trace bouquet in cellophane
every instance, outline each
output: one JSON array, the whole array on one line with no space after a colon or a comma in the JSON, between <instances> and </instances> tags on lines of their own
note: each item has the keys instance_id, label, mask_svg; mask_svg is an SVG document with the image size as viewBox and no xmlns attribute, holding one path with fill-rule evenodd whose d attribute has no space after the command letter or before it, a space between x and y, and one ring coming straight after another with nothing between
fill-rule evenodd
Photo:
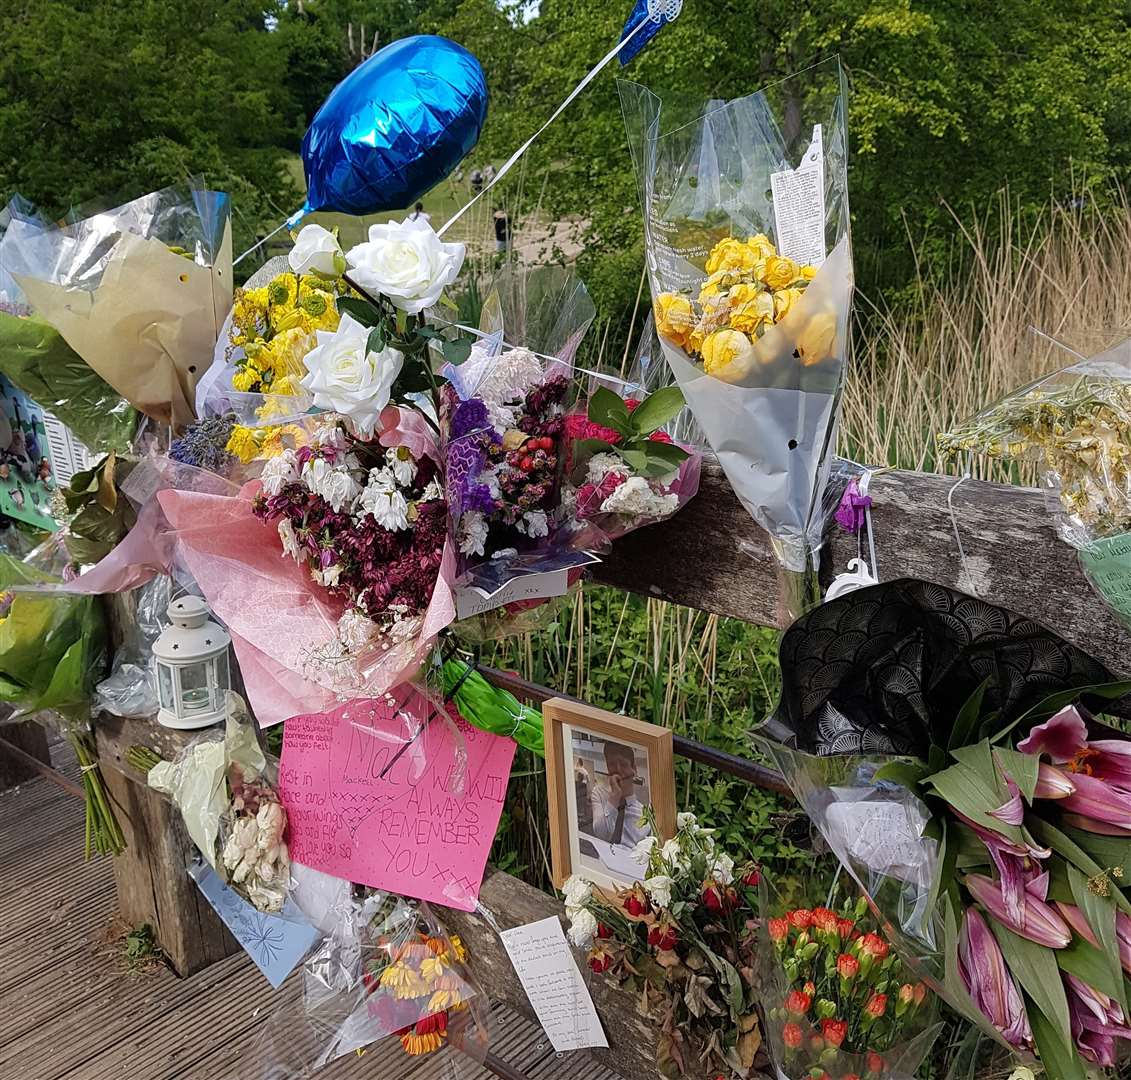
<instances>
[{"instance_id":1,"label":"bouquet in cellophane","mask_svg":"<svg viewBox=\"0 0 1131 1080\"><path fill-rule=\"evenodd\" d=\"M941 452L952 460L972 455L1036 465L1042 486L1049 492L1058 534L1078 551L1083 572L1098 593L1126 624L1131 625L1131 457L1131 339L1053 373L1010 394L937 438Z\"/></svg>"},{"instance_id":2,"label":"bouquet in cellophane","mask_svg":"<svg viewBox=\"0 0 1131 1080\"><path fill-rule=\"evenodd\" d=\"M348 1053L373 1054L375 1074L402 1067L397 1058L444 1055L438 1076L458 1077L465 1074L455 1050L467 1058L467 1073L485 1057L488 1041L488 999L475 980L466 948L457 936L448 934L429 905L362 886L351 886L320 875L331 894L330 908L310 912L312 920L330 930L324 942L305 961L302 969L303 995L298 1005L281 1008L266 1024L257 1049L274 1076L303 1077Z\"/></svg>"},{"instance_id":3,"label":"bouquet in cellophane","mask_svg":"<svg viewBox=\"0 0 1131 1080\"><path fill-rule=\"evenodd\" d=\"M853 279L847 202L845 88L838 62L817 65L753 95L731 101L690 104L629 83L620 84L621 100L644 208L646 257L657 329L675 379L744 507L769 534L783 571L783 615L794 619L814 601L816 558L829 508L825 505L845 363Z\"/></svg>"},{"instance_id":4,"label":"bouquet in cellophane","mask_svg":"<svg viewBox=\"0 0 1131 1080\"><path fill-rule=\"evenodd\" d=\"M833 852L884 918L883 930L913 974L999 1044L1025 1060L1039 1057L1051 1077L1083 1079L1092 1069L1112 1067L1131 1053L1131 1025L1125 976L1131 969L1131 774L1131 739L1098 721L1094 713L1131 690L1086 653L1025 617L938 585L905 579L858 590L828 602L789 628L782 640L783 697L760 739Z\"/></svg>"}]
</instances>

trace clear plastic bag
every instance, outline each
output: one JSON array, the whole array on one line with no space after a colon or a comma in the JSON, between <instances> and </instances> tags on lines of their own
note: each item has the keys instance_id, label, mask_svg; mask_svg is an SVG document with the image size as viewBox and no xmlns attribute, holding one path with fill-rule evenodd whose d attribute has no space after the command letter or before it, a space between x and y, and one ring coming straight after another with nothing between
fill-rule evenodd
<instances>
[{"instance_id":1,"label":"clear plastic bag","mask_svg":"<svg viewBox=\"0 0 1131 1080\"><path fill-rule=\"evenodd\" d=\"M1079 551L1082 570L1097 592L1126 624L1131 627L1131 373L1131 342L1131 338L1090 358L1064 368L1015 391L937 438L941 451L953 460L975 454L1036 465L1059 536Z\"/></svg>"},{"instance_id":2,"label":"clear plastic bag","mask_svg":"<svg viewBox=\"0 0 1131 1080\"><path fill-rule=\"evenodd\" d=\"M152 646L166 625L166 614L173 590L171 577L162 574L136 589L128 599L129 607L128 619L123 620L124 638L115 651L110 675L96 686L94 697L94 709L125 717L152 717L159 709Z\"/></svg>"},{"instance_id":3,"label":"clear plastic bag","mask_svg":"<svg viewBox=\"0 0 1131 1080\"><path fill-rule=\"evenodd\" d=\"M825 525L822 494L828 481L846 358L853 279L847 195L846 86L838 61L821 63L755 94L730 101L690 102L630 83L618 84L644 211L646 255L657 327L668 364L742 504L774 540L775 552L787 573L811 574ZM801 593L782 596L791 617L800 615Z\"/></svg>"},{"instance_id":4,"label":"clear plastic bag","mask_svg":"<svg viewBox=\"0 0 1131 1080\"><path fill-rule=\"evenodd\" d=\"M446 492L454 542L459 551L458 586L479 590L489 605L477 604L479 612L517 598L502 590L511 580L552 571L562 572L587 560L568 556L571 546L562 518L560 470L564 447L563 418L574 393L572 360L595 312L584 286L570 272L548 266L532 272L506 272L497 279L483 305L480 326L481 336L462 365L445 365L441 409Z\"/></svg>"},{"instance_id":5,"label":"clear plastic bag","mask_svg":"<svg viewBox=\"0 0 1131 1080\"><path fill-rule=\"evenodd\" d=\"M333 897L333 931L304 964L302 1002L279 1011L268 1021L257 1043L257 1056L272 1076L292 1078L307 1077L339 1057L390 1039L400 1043L400 1050L375 1049L381 1061L387 1053L416 1057L458 1051L475 1062L482 1062L487 1051L489 1002L472 974L471 961L459 938L448 934L429 905L387 893L355 886ZM445 1061L446 1075L460 1076L457 1060Z\"/></svg>"},{"instance_id":6,"label":"clear plastic bag","mask_svg":"<svg viewBox=\"0 0 1131 1080\"><path fill-rule=\"evenodd\" d=\"M195 384L208 365L232 296L230 201L225 193L170 187L55 229L43 229L39 224L13 220L4 237L4 265L24 293L30 306L60 333L73 350L132 406L161 422L182 427L192 422Z\"/></svg>"}]
</instances>

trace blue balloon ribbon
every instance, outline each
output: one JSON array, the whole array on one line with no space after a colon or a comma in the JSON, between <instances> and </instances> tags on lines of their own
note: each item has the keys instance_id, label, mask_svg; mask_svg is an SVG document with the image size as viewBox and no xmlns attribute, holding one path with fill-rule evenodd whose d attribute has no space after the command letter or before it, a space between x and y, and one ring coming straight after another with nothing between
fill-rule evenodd
<instances>
[{"instance_id":1,"label":"blue balloon ribbon","mask_svg":"<svg viewBox=\"0 0 1131 1080\"><path fill-rule=\"evenodd\" d=\"M476 144L487 114L488 94L484 73L476 57L459 45L439 36L417 35L391 43L357 67L336 86L316 114L305 135L301 150L307 181L306 205L288 222L293 226L308 212L323 211L362 215L406 208L451 173Z\"/></svg>"}]
</instances>

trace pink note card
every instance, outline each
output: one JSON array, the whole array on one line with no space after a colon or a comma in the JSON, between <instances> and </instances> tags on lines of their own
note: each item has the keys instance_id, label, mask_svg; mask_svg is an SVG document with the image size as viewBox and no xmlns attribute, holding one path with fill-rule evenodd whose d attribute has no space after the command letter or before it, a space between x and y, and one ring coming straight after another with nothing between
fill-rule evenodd
<instances>
[{"instance_id":1,"label":"pink note card","mask_svg":"<svg viewBox=\"0 0 1131 1080\"><path fill-rule=\"evenodd\" d=\"M505 798L515 746L514 741L481 731L460 720L456 737L451 720L438 714L427 723L432 707L417 690L398 687L388 698L354 701L328 713L296 716L286 721L280 765L280 792L288 814L290 855L294 861L339 877L406 896L473 911ZM466 766L461 770L461 739L466 749Z\"/></svg>"}]
</instances>

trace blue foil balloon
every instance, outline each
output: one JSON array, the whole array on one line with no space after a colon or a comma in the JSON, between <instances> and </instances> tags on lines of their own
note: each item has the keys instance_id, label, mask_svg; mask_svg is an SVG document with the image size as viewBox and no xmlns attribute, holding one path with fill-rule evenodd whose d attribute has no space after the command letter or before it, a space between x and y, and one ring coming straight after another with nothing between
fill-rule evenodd
<instances>
[{"instance_id":1,"label":"blue foil balloon","mask_svg":"<svg viewBox=\"0 0 1131 1080\"><path fill-rule=\"evenodd\" d=\"M360 215L405 208L449 174L475 146L487 114L488 94L484 73L477 59L464 48L440 36L420 35L394 41L357 67L336 86L314 117L303 139L302 154L308 187L306 204L291 224L307 213L320 210Z\"/></svg>"}]
</instances>

